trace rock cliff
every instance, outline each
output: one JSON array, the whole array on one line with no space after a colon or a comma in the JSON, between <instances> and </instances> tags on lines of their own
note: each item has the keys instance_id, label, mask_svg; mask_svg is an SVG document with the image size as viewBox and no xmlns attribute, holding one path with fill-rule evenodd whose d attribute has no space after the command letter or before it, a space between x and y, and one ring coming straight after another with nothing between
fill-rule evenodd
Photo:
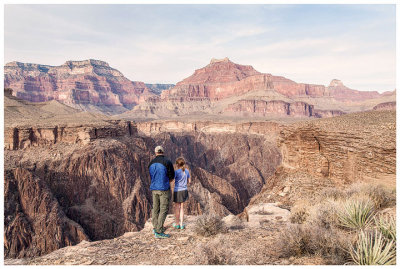
<instances>
[{"instance_id":1,"label":"rock cliff","mask_svg":"<svg viewBox=\"0 0 400 269\"><path fill-rule=\"evenodd\" d=\"M193 75L179 82L171 89L163 91L160 97L148 99L146 103L135 107L133 111L125 113L124 118L150 117L155 115L161 118L168 116L179 116L200 113L216 115L218 117L224 114L234 112L239 116L254 117L273 115L283 116L322 117L330 117L344 114L343 110L361 111L372 107L377 104L379 99L390 95L376 92L366 92L353 90L343 85L341 81L334 79L328 87L321 85L298 83L284 77L259 72L249 65L242 65L234 63L227 58L222 59L212 59L208 65L195 71ZM312 113L312 105L319 109L319 113Z\"/></svg>"},{"instance_id":2,"label":"rock cliff","mask_svg":"<svg viewBox=\"0 0 400 269\"><path fill-rule=\"evenodd\" d=\"M396 110L396 102L384 102L386 103L381 103L373 107L373 110L379 110L377 111L384 110Z\"/></svg>"},{"instance_id":3,"label":"rock cliff","mask_svg":"<svg viewBox=\"0 0 400 269\"><path fill-rule=\"evenodd\" d=\"M294 123L281 131L278 142L282 157L282 163L273 176L267 179L267 183L260 194L252 198L254 203L269 201L284 201L291 203L300 199L310 200L318 191L326 187L342 188L358 181L376 183L380 183L391 187L395 187L396 177L396 111L368 111L370 112L355 113L333 118Z\"/></svg>"},{"instance_id":4,"label":"rock cliff","mask_svg":"<svg viewBox=\"0 0 400 269\"><path fill-rule=\"evenodd\" d=\"M142 102L147 98L155 94L150 92L143 82L131 81L124 77L122 73L111 67L105 62L91 59L82 61L68 61L59 66L53 66L37 64L15 62L7 63L4 68L4 83L5 87L12 88L15 96L28 101L35 102L41 102L51 100L56 100L68 105L80 108L86 108L90 105L101 107L121 107L116 111L121 111L122 108L129 109L137 104Z\"/></svg>"},{"instance_id":5,"label":"rock cliff","mask_svg":"<svg viewBox=\"0 0 400 269\"><path fill-rule=\"evenodd\" d=\"M134 122L103 119L85 124L48 122L31 125L6 122L5 135L5 237L5 257L30 257L45 254L62 247L76 244L83 240L101 240L117 237L127 232L140 230L150 216L151 198L147 166L153 156L154 146L161 144L166 148L168 157L173 160L180 155L186 158L194 182L190 187L190 197L186 211L193 215L209 212L224 216L231 213L238 214L245 208L252 196L259 192L265 183L265 179L272 175L281 158L273 139L281 127L276 123L239 123L235 124L206 122L181 123L177 122L133 123ZM20 111L36 112L43 116L45 104L32 108L29 102L24 103L18 102ZM5 114L13 110L9 105Z\"/></svg>"}]
</instances>

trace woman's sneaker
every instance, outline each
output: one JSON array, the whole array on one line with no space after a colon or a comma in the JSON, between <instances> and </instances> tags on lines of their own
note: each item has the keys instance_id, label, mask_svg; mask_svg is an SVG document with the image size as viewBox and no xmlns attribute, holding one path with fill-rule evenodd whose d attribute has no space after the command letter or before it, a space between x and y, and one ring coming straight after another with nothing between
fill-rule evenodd
<instances>
[{"instance_id":1,"label":"woman's sneaker","mask_svg":"<svg viewBox=\"0 0 400 269\"><path fill-rule=\"evenodd\" d=\"M177 229L180 229L181 228L180 225L175 224L177 223L173 223L172 226Z\"/></svg>"},{"instance_id":2,"label":"woman's sneaker","mask_svg":"<svg viewBox=\"0 0 400 269\"><path fill-rule=\"evenodd\" d=\"M185 229L185 224L181 224L183 225L180 225L180 229ZM179 228L179 225L178 226Z\"/></svg>"},{"instance_id":3,"label":"woman's sneaker","mask_svg":"<svg viewBox=\"0 0 400 269\"><path fill-rule=\"evenodd\" d=\"M169 234L161 233L155 233L155 238L161 239L165 238L169 238L171 236Z\"/></svg>"}]
</instances>

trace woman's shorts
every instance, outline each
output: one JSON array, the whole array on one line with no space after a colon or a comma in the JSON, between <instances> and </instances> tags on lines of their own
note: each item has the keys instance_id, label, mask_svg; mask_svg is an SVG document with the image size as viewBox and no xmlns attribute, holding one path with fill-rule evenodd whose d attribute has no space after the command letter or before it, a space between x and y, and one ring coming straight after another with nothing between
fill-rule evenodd
<instances>
[{"instance_id":1,"label":"woman's shorts","mask_svg":"<svg viewBox=\"0 0 400 269\"><path fill-rule=\"evenodd\" d=\"M181 190L183 191L174 192L173 197L173 202L180 203L185 202L188 198L188 190Z\"/></svg>"}]
</instances>

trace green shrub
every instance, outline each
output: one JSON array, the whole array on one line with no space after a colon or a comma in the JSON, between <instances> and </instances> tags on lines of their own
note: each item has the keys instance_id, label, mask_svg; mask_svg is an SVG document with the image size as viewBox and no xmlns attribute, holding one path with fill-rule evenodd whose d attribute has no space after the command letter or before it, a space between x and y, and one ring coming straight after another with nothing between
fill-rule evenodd
<instances>
[{"instance_id":1,"label":"green shrub","mask_svg":"<svg viewBox=\"0 0 400 269\"><path fill-rule=\"evenodd\" d=\"M374 232L365 233L364 231L360 231L356 245L351 249L350 254L355 264L362 265L394 265L396 262L396 256L395 241L385 239L385 238L379 231L375 230Z\"/></svg>"},{"instance_id":2,"label":"green shrub","mask_svg":"<svg viewBox=\"0 0 400 269\"><path fill-rule=\"evenodd\" d=\"M359 199L361 198L355 199L354 198L349 200L345 201L338 207L337 214L339 225L342 227L350 229L364 229L370 226L371 222L372 223L375 211L373 202L368 199Z\"/></svg>"},{"instance_id":3,"label":"green shrub","mask_svg":"<svg viewBox=\"0 0 400 269\"><path fill-rule=\"evenodd\" d=\"M377 228L382 234L382 235L386 237L387 239L396 241L396 221L394 216L380 216L375 218L375 224Z\"/></svg>"}]
</instances>

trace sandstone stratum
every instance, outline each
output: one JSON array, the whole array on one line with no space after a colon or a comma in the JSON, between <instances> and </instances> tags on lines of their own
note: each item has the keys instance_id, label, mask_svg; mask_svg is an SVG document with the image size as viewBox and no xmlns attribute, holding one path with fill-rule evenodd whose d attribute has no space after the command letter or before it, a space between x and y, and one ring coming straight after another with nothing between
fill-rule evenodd
<instances>
[{"instance_id":1,"label":"sandstone stratum","mask_svg":"<svg viewBox=\"0 0 400 269\"><path fill-rule=\"evenodd\" d=\"M150 98L145 102L120 116L127 119L181 117L187 116L199 118L212 115L216 118L261 118L274 119L288 117L313 117L320 118L331 117L352 112L371 110L377 104L390 101L395 103L395 92L386 92L381 94L375 91L359 91L348 88L339 79L333 79L328 86L302 83L297 83L287 78L266 73L260 73L251 66L237 64L225 58L223 59L212 59L208 65L195 71L194 74L177 83L172 89L164 90L161 95Z\"/></svg>"},{"instance_id":2,"label":"sandstone stratum","mask_svg":"<svg viewBox=\"0 0 400 269\"><path fill-rule=\"evenodd\" d=\"M192 251L197 247L203 248L225 242L236 264L325 264L324 258L282 258L275 247L280 241L279 232L290 223L288 210L300 199L312 200L326 188L345 189L354 182L380 183L390 187L395 186L396 148L396 112L391 110L357 112L323 119L297 117L284 120L257 120L193 119L187 118L162 120L132 121L71 108L55 100L44 102L30 102L16 98L9 89L5 94L4 193L5 203L4 244L6 264L202 264L207 262L197 260L200 255ZM181 232L171 230L171 216L165 222L173 238L158 243L151 233L151 204L150 181L147 168L156 145L162 145L170 159L185 156L194 182L189 188L190 198L186 207L188 230ZM229 233L212 238L205 238L195 234L196 219L210 213L223 217ZM172 252L170 256L160 255L167 249ZM247 66L242 72L255 72Z\"/></svg>"},{"instance_id":3,"label":"sandstone stratum","mask_svg":"<svg viewBox=\"0 0 400 269\"><path fill-rule=\"evenodd\" d=\"M387 103L395 103L395 92L360 91L348 88L339 79L333 79L328 86L295 82L287 78L257 71L252 66L237 64L226 58L213 60L205 67L195 70L194 74L175 84L147 84L127 79L123 74L105 62L99 60L69 61L59 66L14 62L5 64L4 88L12 88L14 96L32 102L40 102L55 100L72 107L89 112L101 112L107 114L122 114L115 117L131 120L161 119L189 117L199 119L206 117L214 119L221 118L232 120L236 118L273 119L292 117L308 118L312 117L319 118L332 117L348 113L378 109ZM391 109L396 109L392 104Z\"/></svg>"},{"instance_id":4,"label":"sandstone stratum","mask_svg":"<svg viewBox=\"0 0 400 269\"><path fill-rule=\"evenodd\" d=\"M131 81L122 75L122 73L111 67L104 61L90 59L82 61L68 61L59 66L53 66L38 64L15 62L7 63L4 68L4 87L13 89L14 95L19 98L32 102L42 102L52 100L56 100L67 105L86 110L99 110L105 112L120 113L127 110L151 97L156 95L142 82Z\"/></svg>"}]
</instances>

